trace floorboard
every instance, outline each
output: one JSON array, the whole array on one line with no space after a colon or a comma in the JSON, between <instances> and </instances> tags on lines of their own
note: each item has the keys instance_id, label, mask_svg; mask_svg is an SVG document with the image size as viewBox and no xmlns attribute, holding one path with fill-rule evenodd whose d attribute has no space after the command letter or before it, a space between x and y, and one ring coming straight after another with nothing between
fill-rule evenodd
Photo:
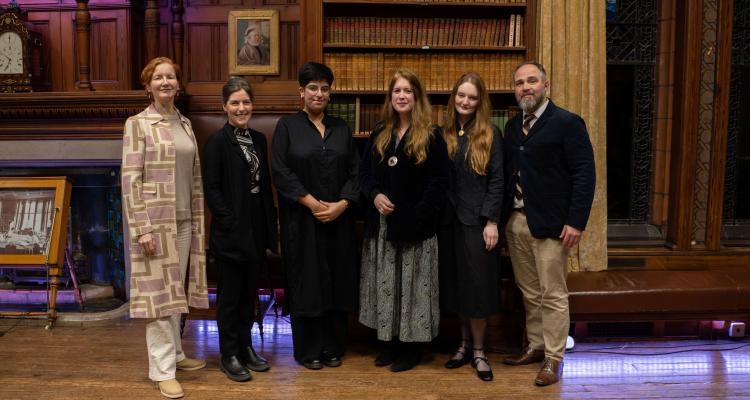
<instances>
[{"instance_id":1,"label":"floorboard","mask_svg":"<svg viewBox=\"0 0 750 400\"><path fill-rule=\"evenodd\" d=\"M500 364L504 354L489 353L496 379L489 383L479 381L470 366L449 371L442 366L449 355L439 350L427 349L423 363L413 370L397 374L373 366L374 342L365 329L353 336L342 367L311 371L296 364L292 357L291 332L287 318L270 315L265 318L262 341L256 326L253 332L254 347L272 362L271 372L253 374L253 380L245 383L230 382L219 370L218 334L215 322L206 320L188 320L182 344L189 355L208 359L208 365L203 371L177 372L188 399L264 399L273 400L296 399L397 399L420 400L447 399L701 399L750 398L750 340L730 341L670 341L623 343L580 343L566 356L564 378L560 384L544 388L535 387L532 382L539 365L511 367ZM39 320L0 319L0 394L0 399L162 399L147 377L144 321L124 319L107 324L58 326L47 332Z\"/></svg>"}]
</instances>

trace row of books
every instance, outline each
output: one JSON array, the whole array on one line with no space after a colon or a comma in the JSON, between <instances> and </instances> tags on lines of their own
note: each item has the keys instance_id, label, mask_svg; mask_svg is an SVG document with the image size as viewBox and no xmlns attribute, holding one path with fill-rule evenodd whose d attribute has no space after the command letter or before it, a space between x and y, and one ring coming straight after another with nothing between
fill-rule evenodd
<instances>
[{"instance_id":1,"label":"row of books","mask_svg":"<svg viewBox=\"0 0 750 400\"><path fill-rule=\"evenodd\" d=\"M451 53L412 54L379 52L373 53L324 52L324 62L334 71L335 77L334 89L340 91L385 91L395 70L402 67L412 69L419 77L426 90L431 91L450 91L457 80L464 73L473 71L481 75L488 90L492 91L513 90L512 74L516 66L524 60L523 54Z\"/></svg>"},{"instance_id":2,"label":"row of books","mask_svg":"<svg viewBox=\"0 0 750 400\"><path fill-rule=\"evenodd\" d=\"M348 99L341 101L337 99L329 104L326 110L327 114L344 119L357 137L367 137L380 120L381 111L383 106L382 104L361 104L358 99ZM516 108L509 109L497 109L491 110L491 122L503 130L505 125L509 119L515 116L520 111ZM440 126L444 125L447 114L447 105L432 105L432 111L433 123Z\"/></svg>"},{"instance_id":3,"label":"row of books","mask_svg":"<svg viewBox=\"0 0 750 400\"><path fill-rule=\"evenodd\" d=\"M325 17L325 35L324 44L329 45L378 45L401 46L473 46L496 47L524 47L523 32L523 15L513 14L503 18L497 19L423 18L387 18L365 17Z\"/></svg>"}]
</instances>

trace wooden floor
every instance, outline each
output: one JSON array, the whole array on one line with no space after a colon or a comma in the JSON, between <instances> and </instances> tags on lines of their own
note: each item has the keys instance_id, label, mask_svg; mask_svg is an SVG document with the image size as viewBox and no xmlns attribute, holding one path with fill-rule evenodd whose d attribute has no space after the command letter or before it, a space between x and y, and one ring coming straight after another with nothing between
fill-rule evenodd
<instances>
[{"instance_id":1,"label":"wooden floor","mask_svg":"<svg viewBox=\"0 0 750 400\"><path fill-rule=\"evenodd\" d=\"M215 321L188 320L183 343L189 355L206 358L209 364L203 371L177 372L188 399L468 399L619 398L623 399L712 398L750 398L750 341L686 341L578 344L573 352L566 355L564 378L560 384L538 389L532 382L538 366L507 367L501 364L502 354L490 354L496 379L489 383L479 381L470 366L451 371L442 368L448 354L426 351L426 360L414 370L397 374L372 365L374 353L368 340L359 335L341 367L310 371L296 364L291 355L291 334L287 318L270 315L265 318L263 345L254 328L255 347L272 362L272 370L266 373L254 373L252 382L238 383L228 380L218 369L218 336ZM58 326L47 332L40 321L0 319L0 391L0 399L162 399L147 377L147 365L143 320L126 320L95 326Z\"/></svg>"}]
</instances>

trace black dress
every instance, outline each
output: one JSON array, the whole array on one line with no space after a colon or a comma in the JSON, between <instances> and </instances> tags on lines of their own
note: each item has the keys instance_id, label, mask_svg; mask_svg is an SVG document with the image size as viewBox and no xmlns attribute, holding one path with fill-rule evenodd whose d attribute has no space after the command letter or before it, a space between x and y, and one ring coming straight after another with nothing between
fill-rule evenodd
<instances>
[{"instance_id":1,"label":"black dress","mask_svg":"<svg viewBox=\"0 0 750 400\"><path fill-rule=\"evenodd\" d=\"M493 126L493 142L486 176L477 175L471 168L466 157L471 132L457 139L459 143L451 166L448 196L449 202L438 237L440 257L440 298L441 310L446 313L456 313L464 317L477 318L484 318L497 313L499 309L498 299L499 293L499 251L497 246L491 251L486 251L483 236L484 227L488 219L500 223L503 194L503 156L502 137L498 128ZM471 131L471 120L464 130Z\"/></svg>"},{"instance_id":2,"label":"black dress","mask_svg":"<svg viewBox=\"0 0 750 400\"><path fill-rule=\"evenodd\" d=\"M282 257L287 277L287 297L292 319L292 325L295 344L295 357L300 361L310 361L297 347L299 336L309 334L295 330L300 324L295 324L295 317L324 317L331 311L350 311L356 307L357 293L357 259L352 208L359 196L358 178L359 154L355 146L350 129L342 119L326 116L322 119L326 129L323 138L305 113L301 111L293 115L282 117L277 124L273 139L272 154L272 167L275 186L279 194L279 214L281 226ZM325 224L317 220L307 207L299 203L297 199L309 194L322 201L333 202L346 198L351 206L334 221Z\"/></svg>"}]
</instances>

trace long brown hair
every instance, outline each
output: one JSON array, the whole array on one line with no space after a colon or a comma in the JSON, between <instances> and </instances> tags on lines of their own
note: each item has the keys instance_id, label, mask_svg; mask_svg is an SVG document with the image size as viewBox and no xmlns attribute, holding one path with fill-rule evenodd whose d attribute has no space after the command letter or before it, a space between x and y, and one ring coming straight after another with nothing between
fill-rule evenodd
<instances>
[{"instance_id":1,"label":"long brown hair","mask_svg":"<svg viewBox=\"0 0 750 400\"><path fill-rule=\"evenodd\" d=\"M470 128L469 143L467 151L467 161L474 172L479 175L485 175L490 156L490 152L493 141L493 130L490 122L490 109L491 105L486 87L479 74L472 71L461 76L454 86L447 107L448 117L443 132L450 158L454 157L458 147L457 138L457 116L455 100L459 86L467 82L472 84L477 88L479 101L475 110L474 122Z\"/></svg>"},{"instance_id":2,"label":"long brown hair","mask_svg":"<svg viewBox=\"0 0 750 400\"><path fill-rule=\"evenodd\" d=\"M399 128L400 121L399 116L394 110L392 106L393 89L398 79L403 78L409 82L413 90L415 102L411 114L410 133L404 145L404 151L407 156L414 158L418 165L427 159L427 147L432 134L431 126L432 120L430 103L421 83L414 72L404 67L396 70L390 81L384 104L381 113L381 119L384 129L375 140L374 149L379 155L382 162L387 147L392 141L395 130Z\"/></svg>"}]
</instances>

